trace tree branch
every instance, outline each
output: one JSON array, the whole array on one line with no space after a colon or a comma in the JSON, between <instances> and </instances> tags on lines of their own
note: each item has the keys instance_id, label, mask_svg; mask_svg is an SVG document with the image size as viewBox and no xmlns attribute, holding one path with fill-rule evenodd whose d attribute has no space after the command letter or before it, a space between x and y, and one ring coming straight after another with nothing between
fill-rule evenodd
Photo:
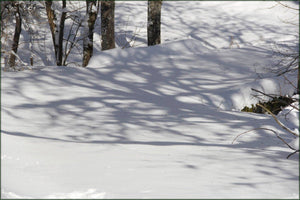
<instances>
[{"instance_id":1,"label":"tree branch","mask_svg":"<svg viewBox=\"0 0 300 200\"><path fill-rule=\"evenodd\" d=\"M277 124L281 126L283 129L296 136L298 137L300 136L296 133L292 131L279 121L277 117L268 109L264 106L260 104L256 104L265 110L273 117Z\"/></svg>"}]
</instances>

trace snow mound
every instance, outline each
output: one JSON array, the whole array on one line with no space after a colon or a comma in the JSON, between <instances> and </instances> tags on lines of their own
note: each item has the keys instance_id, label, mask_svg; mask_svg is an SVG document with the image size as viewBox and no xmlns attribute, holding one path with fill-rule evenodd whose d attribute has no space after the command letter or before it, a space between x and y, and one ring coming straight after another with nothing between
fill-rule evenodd
<instances>
[{"instance_id":1,"label":"snow mound","mask_svg":"<svg viewBox=\"0 0 300 200\"><path fill-rule=\"evenodd\" d=\"M299 99L299 95L294 95L292 98L296 99L297 101L291 104L291 105L284 108L283 109L283 110L278 113L278 117L282 123L292 131L297 134L299 135ZM291 146L296 149L299 149L299 137L294 138L289 144Z\"/></svg>"},{"instance_id":2,"label":"snow mound","mask_svg":"<svg viewBox=\"0 0 300 200\"><path fill-rule=\"evenodd\" d=\"M95 53L87 68L96 69L104 73L114 72L118 70L123 71L110 78L129 83L139 83L143 85L150 83L157 88L147 86L147 91L151 91L154 94L165 93L178 95L177 100L182 101L198 102L225 110L240 110L244 107L257 103L259 99L253 97L254 94L251 88L259 90L268 94L287 95L292 95L295 91L285 79L269 72L266 68L273 64L272 52L265 46L253 47L255 46L247 46L237 49L209 49L202 45L200 41L193 39L188 39L150 47L143 47L131 49L115 49L108 51ZM289 81L295 84L298 78L294 76L290 76ZM212 83L217 81L218 85ZM192 91L193 95L188 95Z\"/></svg>"}]
</instances>

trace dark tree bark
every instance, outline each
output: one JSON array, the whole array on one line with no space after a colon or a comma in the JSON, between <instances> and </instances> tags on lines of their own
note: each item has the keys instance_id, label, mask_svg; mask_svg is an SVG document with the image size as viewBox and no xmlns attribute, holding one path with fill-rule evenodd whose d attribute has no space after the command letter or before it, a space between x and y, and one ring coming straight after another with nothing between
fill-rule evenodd
<instances>
[{"instance_id":1,"label":"dark tree bark","mask_svg":"<svg viewBox=\"0 0 300 200\"><path fill-rule=\"evenodd\" d=\"M46 1L45 2L47 15L53 42L55 53L56 63L59 67L60 66L62 65L63 53L63 44L64 28L66 17L66 10L65 12L66 4L66 0L62 0L62 11L60 20L59 25L57 19L56 14L53 8L52 7L53 2L52 0L48 0Z\"/></svg>"},{"instance_id":2,"label":"dark tree bark","mask_svg":"<svg viewBox=\"0 0 300 200\"><path fill-rule=\"evenodd\" d=\"M16 56L19 44L19 40L21 32L22 21L22 17L21 16L19 4L18 2L14 2L13 5L13 6L15 9L14 15L15 15L16 22L15 26L15 30L13 39L12 50L11 55L10 53L8 64L10 68L15 68L15 64Z\"/></svg>"},{"instance_id":3,"label":"dark tree bark","mask_svg":"<svg viewBox=\"0 0 300 200\"><path fill-rule=\"evenodd\" d=\"M63 42L64 32L64 28L66 16L65 7L66 9L66 0L62 0L62 9L63 9L60 21L59 29L58 34L58 45L57 43L58 48L57 65L60 66L62 65L63 57Z\"/></svg>"},{"instance_id":4,"label":"dark tree bark","mask_svg":"<svg viewBox=\"0 0 300 200\"><path fill-rule=\"evenodd\" d=\"M93 41L94 25L97 17L97 13L96 4L97 0L86 0L86 14L88 18L87 19L87 27L84 28L87 29L88 29L87 34L84 39L83 42L83 61L82 66L85 67L88 65L89 61L93 54Z\"/></svg>"},{"instance_id":5,"label":"dark tree bark","mask_svg":"<svg viewBox=\"0 0 300 200\"><path fill-rule=\"evenodd\" d=\"M114 23L114 18L115 2L113 1L101 1L101 32L102 40L101 44L102 50L106 50L110 49L115 48L115 42Z\"/></svg>"},{"instance_id":6,"label":"dark tree bark","mask_svg":"<svg viewBox=\"0 0 300 200\"><path fill-rule=\"evenodd\" d=\"M161 11L162 1L160 0L155 0L157 1L152 0L148 0L148 21L147 30L148 42L148 46L156 45L161 43Z\"/></svg>"},{"instance_id":7,"label":"dark tree bark","mask_svg":"<svg viewBox=\"0 0 300 200\"><path fill-rule=\"evenodd\" d=\"M298 66L298 81L297 94L300 94L300 70Z\"/></svg>"},{"instance_id":8,"label":"dark tree bark","mask_svg":"<svg viewBox=\"0 0 300 200\"><path fill-rule=\"evenodd\" d=\"M56 35L56 22L57 20L56 15L53 9L52 8L52 2L53 4L52 0L46 0L45 3L46 10L48 21L49 24L52 37L54 48L56 60L57 60L57 51L55 35Z\"/></svg>"}]
</instances>

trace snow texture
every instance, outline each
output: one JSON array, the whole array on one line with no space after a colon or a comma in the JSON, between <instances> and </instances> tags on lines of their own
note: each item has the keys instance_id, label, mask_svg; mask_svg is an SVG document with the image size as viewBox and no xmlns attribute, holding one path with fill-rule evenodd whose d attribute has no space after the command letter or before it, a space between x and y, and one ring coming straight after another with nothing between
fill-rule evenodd
<instances>
[{"instance_id":1,"label":"snow texture","mask_svg":"<svg viewBox=\"0 0 300 200\"><path fill-rule=\"evenodd\" d=\"M270 131L260 129L241 135L232 143L240 133L253 129L262 127L274 130L287 142L297 147L297 138L286 132L268 115L239 112L243 106L258 102L251 88L277 94L293 95L294 90L288 82L265 69L274 62L272 44L277 41L289 41L293 39L298 28L278 20L277 16L288 18L292 15L283 8L277 7L269 9L275 2L204 2L164 2L162 15L162 45L123 49L119 48L101 52L99 46L95 45L94 54L87 68L45 66L19 72L2 72L1 96L2 100L1 111L1 198L97 198L244 198L299 198L299 157L297 153L286 160L286 156L293 152ZM135 14L134 22L139 23L146 14L147 2L130 2L116 1L116 19ZM297 131L299 127L299 111L289 106L278 115L279 119L291 129ZM136 44L143 44L143 30L137 38ZM291 83L296 84L295 74L288 74ZM127 31L133 26L133 22L127 26ZM235 41L231 47L230 35Z\"/></svg>"}]
</instances>

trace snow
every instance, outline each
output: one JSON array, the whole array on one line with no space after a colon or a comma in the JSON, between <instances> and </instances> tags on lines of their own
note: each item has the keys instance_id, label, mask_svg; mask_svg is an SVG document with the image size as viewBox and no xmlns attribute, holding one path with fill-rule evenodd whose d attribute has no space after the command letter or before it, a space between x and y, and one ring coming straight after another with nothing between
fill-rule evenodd
<instances>
[{"instance_id":1,"label":"snow","mask_svg":"<svg viewBox=\"0 0 300 200\"><path fill-rule=\"evenodd\" d=\"M296 132L299 136L299 111L298 112L296 108L298 108L299 109L299 95L294 95L293 98L295 98L297 101L293 103L289 106L285 107L278 115L278 116L281 120L285 124L292 130L290 131Z\"/></svg>"},{"instance_id":2,"label":"snow","mask_svg":"<svg viewBox=\"0 0 300 200\"><path fill-rule=\"evenodd\" d=\"M275 7L276 11L269 9L275 2L163 2L162 32L163 44L150 47L143 46L125 49L115 49L101 52L96 45L93 56L87 68L54 66L37 67L20 72L1 72L1 102L1 198L10 198L159 198L299 198L299 157L297 153L286 160L286 156L293 152L271 132L263 129L258 129L237 137L241 133L253 129L262 127L274 130L288 143L297 147L298 139L283 130L270 115L240 112L242 107L256 103L258 99L254 98L252 88L267 92L292 96L295 90L283 77L277 77L265 68L274 62L272 43L292 39L298 28L275 20L274 16L293 17L283 8ZM140 16L145 15L146 2L122 2L116 1L116 10L117 15L130 15L136 12L136 21L140 23ZM299 111L290 106L277 115L281 122L294 131L299 130ZM234 36L239 45L230 47L230 35ZM289 80L296 85L296 74L288 74ZM143 30L136 43L142 43ZM200 16L206 19L206 25L199 21ZM259 34L268 39L259 40ZM133 4L137 6L137 10L132 9ZM294 102L293 107L300 106Z\"/></svg>"}]
</instances>

